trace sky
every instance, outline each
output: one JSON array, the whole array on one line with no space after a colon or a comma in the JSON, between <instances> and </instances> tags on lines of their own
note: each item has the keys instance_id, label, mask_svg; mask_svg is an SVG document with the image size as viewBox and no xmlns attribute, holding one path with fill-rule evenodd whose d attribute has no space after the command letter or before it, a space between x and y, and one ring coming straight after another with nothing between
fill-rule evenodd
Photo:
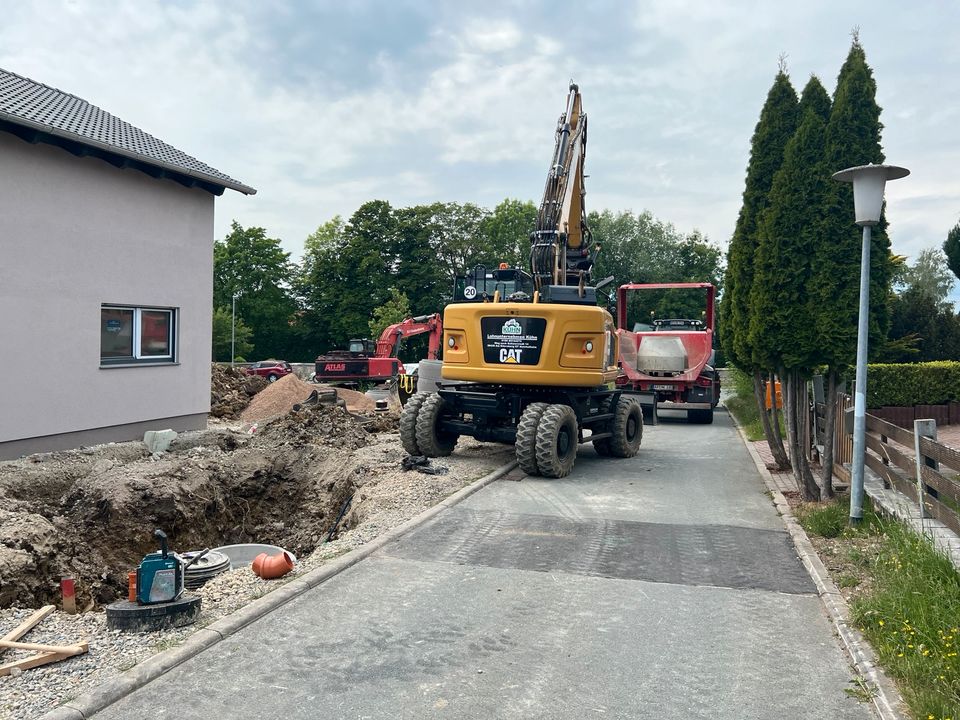
<instances>
[{"instance_id":1,"label":"sky","mask_svg":"<svg viewBox=\"0 0 960 720\"><path fill-rule=\"evenodd\" d=\"M215 237L223 238L234 219L244 226L262 226L298 259L306 236L337 214L347 219L363 202L383 198L397 207L439 201L471 202L491 209L506 197L539 202L570 80L579 83L589 123L586 169L587 209L640 212L646 209L686 233L698 229L725 250L740 207L751 136L782 55L798 93L813 72L832 94L856 26L876 81L887 162L908 167L912 175L887 186L887 213L894 252L913 258L923 248L939 247L960 216L960 98L960 4L944 1L810 0L801 3L691 0L416 2L411 0L245 1L66 0L55 2L5 0L0 35L0 67L77 95L258 190L252 197L228 190L216 203Z\"/></svg>"}]
</instances>

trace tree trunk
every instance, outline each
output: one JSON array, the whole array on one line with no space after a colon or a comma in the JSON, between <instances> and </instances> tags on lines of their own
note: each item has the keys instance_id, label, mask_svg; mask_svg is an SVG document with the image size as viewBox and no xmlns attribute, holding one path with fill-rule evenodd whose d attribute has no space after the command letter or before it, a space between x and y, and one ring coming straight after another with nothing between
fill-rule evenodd
<instances>
[{"instance_id":1,"label":"tree trunk","mask_svg":"<svg viewBox=\"0 0 960 720\"><path fill-rule=\"evenodd\" d=\"M765 386L761 373L757 371L753 374L754 386L754 392L765 437L769 446L778 470L784 470L790 468L790 463L782 444L775 439L770 423L770 418L765 408Z\"/></svg>"},{"instance_id":2,"label":"tree trunk","mask_svg":"<svg viewBox=\"0 0 960 720\"><path fill-rule=\"evenodd\" d=\"M825 396L824 448L821 458L822 467L821 476L821 485L823 497L828 498L834 498L833 479L834 438L836 419L837 387L837 372L832 368L827 369L827 386Z\"/></svg>"},{"instance_id":3,"label":"tree trunk","mask_svg":"<svg viewBox=\"0 0 960 720\"><path fill-rule=\"evenodd\" d=\"M794 475L798 488L802 487L799 464L794 445L795 421L793 410L794 397L791 376L784 368L780 368L778 374L780 378L783 400L783 413L785 430L787 438L787 447Z\"/></svg>"},{"instance_id":4,"label":"tree trunk","mask_svg":"<svg viewBox=\"0 0 960 720\"><path fill-rule=\"evenodd\" d=\"M802 484L804 498L820 501L821 497L821 492L809 464L804 443L804 434L803 429L808 420L808 399L806 389L806 383L799 371L791 371L792 379L794 403L794 440L795 444L794 455L796 459L795 466L799 465L800 477Z\"/></svg>"}]
</instances>

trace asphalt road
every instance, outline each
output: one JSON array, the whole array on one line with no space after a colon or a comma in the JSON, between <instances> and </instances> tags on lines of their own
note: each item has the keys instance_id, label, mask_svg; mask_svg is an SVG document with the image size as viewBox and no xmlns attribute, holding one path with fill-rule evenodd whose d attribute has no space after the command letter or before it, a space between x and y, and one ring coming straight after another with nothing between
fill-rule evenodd
<instances>
[{"instance_id":1,"label":"asphalt road","mask_svg":"<svg viewBox=\"0 0 960 720\"><path fill-rule=\"evenodd\" d=\"M872 718L871 710L846 694L853 677L820 603L747 452L723 411L712 426L687 425L678 414L664 413L658 426L646 429L640 455L630 460L599 459L588 445L581 448L574 473L563 481L532 478L498 481L350 569L244 629L96 715L97 719L170 718L495 718Z\"/></svg>"}]
</instances>

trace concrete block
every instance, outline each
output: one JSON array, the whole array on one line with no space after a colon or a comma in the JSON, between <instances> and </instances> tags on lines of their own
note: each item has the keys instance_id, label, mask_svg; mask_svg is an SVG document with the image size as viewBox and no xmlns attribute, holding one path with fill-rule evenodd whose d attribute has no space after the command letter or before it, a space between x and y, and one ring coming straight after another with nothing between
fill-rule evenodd
<instances>
[{"instance_id":1,"label":"concrete block","mask_svg":"<svg viewBox=\"0 0 960 720\"><path fill-rule=\"evenodd\" d=\"M151 454L166 452L173 441L179 435L176 431L169 429L157 431L149 431L145 432L143 440Z\"/></svg>"}]
</instances>

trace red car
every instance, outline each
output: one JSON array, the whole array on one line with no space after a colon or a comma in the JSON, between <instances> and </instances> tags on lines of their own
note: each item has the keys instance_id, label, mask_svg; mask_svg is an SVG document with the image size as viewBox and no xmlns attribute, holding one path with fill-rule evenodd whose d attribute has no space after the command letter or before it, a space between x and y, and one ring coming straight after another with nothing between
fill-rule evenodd
<instances>
[{"instance_id":1,"label":"red car","mask_svg":"<svg viewBox=\"0 0 960 720\"><path fill-rule=\"evenodd\" d=\"M258 375L265 378L272 383L278 379L294 372L290 364L286 361L272 360L266 360L255 363L244 371L251 375Z\"/></svg>"}]
</instances>

